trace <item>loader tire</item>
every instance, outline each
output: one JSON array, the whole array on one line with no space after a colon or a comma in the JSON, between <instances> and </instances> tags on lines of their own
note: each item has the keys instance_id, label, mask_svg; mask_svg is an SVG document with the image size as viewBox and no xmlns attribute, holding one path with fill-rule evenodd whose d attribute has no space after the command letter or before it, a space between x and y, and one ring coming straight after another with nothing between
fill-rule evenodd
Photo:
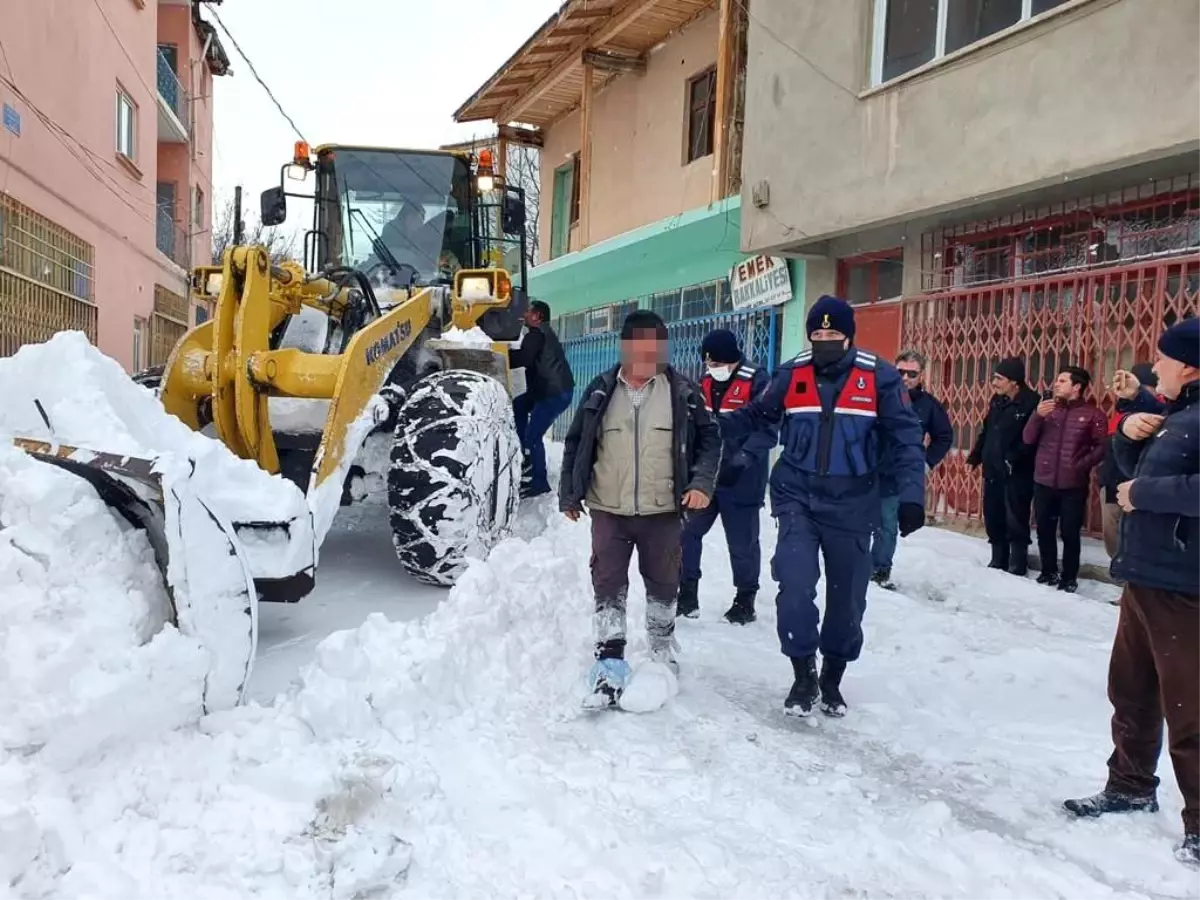
<instances>
[{"instance_id":1,"label":"loader tire","mask_svg":"<svg viewBox=\"0 0 1200 900\"><path fill-rule=\"evenodd\" d=\"M519 501L521 453L507 390L500 382L473 371L451 370L434 373L418 381L397 414L388 475L388 495L394 547L401 564L415 578L428 584L451 586L472 558L484 559L493 546L510 533Z\"/></svg>"}]
</instances>

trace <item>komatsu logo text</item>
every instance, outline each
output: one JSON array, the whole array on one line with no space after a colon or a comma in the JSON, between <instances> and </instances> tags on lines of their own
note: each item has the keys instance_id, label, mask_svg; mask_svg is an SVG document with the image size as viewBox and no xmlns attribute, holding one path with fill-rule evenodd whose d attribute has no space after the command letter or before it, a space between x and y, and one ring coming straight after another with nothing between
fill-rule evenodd
<instances>
[{"instance_id":1,"label":"komatsu logo text","mask_svg":"<svg viewBox=\"0 0 1200 900\"><path fill-rule=\"evenodd\" d=\"M411 334L411 323L406 321L398 325L391 331L383 336L367 347L365 354L366 363L371 366L381 357L408 339Z\"/></svg>"}]
</instances>

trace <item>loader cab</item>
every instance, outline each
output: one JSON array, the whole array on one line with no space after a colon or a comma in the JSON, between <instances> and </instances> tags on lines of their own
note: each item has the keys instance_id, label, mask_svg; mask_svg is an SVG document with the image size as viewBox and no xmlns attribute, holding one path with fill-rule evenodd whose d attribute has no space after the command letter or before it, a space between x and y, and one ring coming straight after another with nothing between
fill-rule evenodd
<instances>
[{"instance_id":1,"label":"loader cab","mask_svg":"<svg viewBox=\"0 0 1200 900\"><path fill-rule=\"evenodd\" d=\"M454 273L464 268L505 267L511 274L514 288L525 288L525 198L522 189L504 184L492 171L489 151L483 153L485 165L474 165L473 157L461 153L333 146L317 147L314 164L308 163L308 149L298 147L295 162L285 167L281 185L262 194L263 224L280 224L286 216L286 196L309 197L288 191L288 181L316 179L312 185L313 227L304 238L305 267L313 272L340 267L356 268L376 281L411 281L413 285L453 284Z\"/></svg>"}]
</instances>

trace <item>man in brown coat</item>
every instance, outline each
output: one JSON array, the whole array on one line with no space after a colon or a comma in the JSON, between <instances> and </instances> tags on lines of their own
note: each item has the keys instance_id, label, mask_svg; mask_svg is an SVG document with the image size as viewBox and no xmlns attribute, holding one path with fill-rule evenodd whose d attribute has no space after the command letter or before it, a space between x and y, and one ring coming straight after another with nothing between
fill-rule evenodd
<instances>
[{"instance_id":1,"label":"man in brown coat","mask_svg":"<svg viewBox=\"0 0 1200 900\"><path fill-rule=\"evenodd\" d=\"M1051 397L1042 401L1024 427L1023 442L1036 447L1034 471L1037 538L1042 570L1037 580L1039 584L1057 585L1059 590L1070 593L1076 592L1081 549L1081 532L1086 511L1091 472L1104 458L1107 439L1107 422L1102 410L1084 399L1091 380L1087 370L1069 365L1056 376ZM1056 528L1062 531L1063 551L1061 577L1058 567Z\"/></svg>"}]
</instances>

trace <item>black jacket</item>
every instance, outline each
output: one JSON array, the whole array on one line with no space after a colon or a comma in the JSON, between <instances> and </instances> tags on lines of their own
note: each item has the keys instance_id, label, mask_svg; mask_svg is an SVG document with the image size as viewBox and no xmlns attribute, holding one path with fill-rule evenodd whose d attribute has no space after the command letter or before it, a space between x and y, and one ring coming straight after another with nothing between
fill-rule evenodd
<instances>
[{"instance_id":1,"label":"black jacket","mask_svg":"<svg viewBox=\"0 0 1200 900\"><path fill-rule=\"evenodd\" d=\"M981 430L967 460L969 466L982 464L984 478L1001 479L1011 476L1033 478L1035 447L1025 444L1022 438L1024 426L1037 407L1039 400L1037 393L1023 385L1013 400L1003 395L994 395Z\"/></svg>"},{"instance_id":2,"label":"black jacket","mask_svg":"<svg viewBox=\"0 0 1200 900\"><path fill-rule=\"evenodd\" d=\"M913 411L920 421L924 435L929 436L929 442L924 451L926 466L931 470L941 463L953 445L953 429L946 410L938 400L922 388L909 389L909 395ZM898 493L896 480L891 470L891 448L889 444L886 460L880 471L880 492L882 497L895 497Z\"/></svg>"},{"instance_id":3,"label":"black jacket","mask_svg":"<svg viewBox=\"0 0 1200 900\"><path fill-rule=\"evenodd\" d=\"M529 398L534 401L555 397L574 390L575 384L572 372L564 351L553 329L547 324L531 326L522 341L520 348L509 351L510 367L526 367L526 388Z\"/></svg>"},{"instance_id":4,"label":"black jacket","mask_svg":"<svg viewBox=\"0 0 1200 900\"><path fill-rule=\"evenodd\" d=\"M1102 489L1104 503L1117 503L1116 493L1117 485L1124 480L1116 463L1115 454L1116 433L1110 436L1105 457L1101 464L1098 475L1099 483ZM1164 404L1150 391L1143 386L1132 399L1118 399L1115 405L1116 414L1127 414L1135 412L1143 412L1163 414Z\"/></svg>"},{"instance_id":5,"label":"black jacket","mask_svg":"<svg viewBox=\"0 0 1200 900\"><path fill-rule=\"evenodd\" d=\"M1131 441L1118 430L1114 438L1116 464L1124 476L1135 481L1129 495L1135 510L1121 515L1119 549L1110 566L1113 577L1134 585L1181 593L1194 597L1200 596L1200 567L1197 562L1200 549L1200 381L1193 381L1165 408L1165 419L1157 434L1143 441Z\"/></svg>"},{"instance_id":6,"label":"black jacket","mask_svg":"<svg viewBox=\"0 0 1200 900\"><path fill-rule=\"evenodd\" d=\"M697 489L711 498L714 494L716 477L720 461L722 441L719 427L714 415L705 408L704 398L696 385L669 366L665 373L672 390L674 481L677 507L682 515L681 498L686 491ZM565 439L559 497L561 510L581 509L590 487L600 431L609 401L617 385L619 365L596 377L586 388Z\"/></svg>"}]
</instances>

